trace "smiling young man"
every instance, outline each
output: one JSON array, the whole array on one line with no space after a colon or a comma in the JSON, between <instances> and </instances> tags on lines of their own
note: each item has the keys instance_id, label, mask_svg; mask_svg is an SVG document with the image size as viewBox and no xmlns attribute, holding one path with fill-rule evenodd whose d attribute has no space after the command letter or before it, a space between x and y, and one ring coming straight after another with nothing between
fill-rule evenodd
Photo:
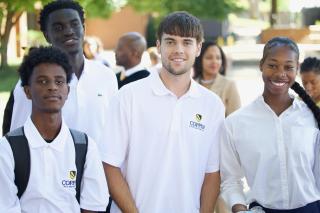
<instances>
[{"instance_id":1,"label":"smiling young man","mask_svg":"<svg viewBox=\"0 0 320 213\"><path fill-rule=\"evenodd\" d=\"M193 64L200 51L203 35L202 27L198 19L185 12L175 12L164 18L159 27L157 45L162 61L161 73L155 72L148 77L123 87L110 104L107 127L104 133L105 141L100 148L110 193L115 202L111 208L111 212L169 213L184 212L212 212L219 192L220 181L219 170L219 145L220 129L224 120L224 106L217 96L191 79L190 75Z\"/></svg>"},{"instance_id":2,"label":"smiling young man","mask_svg":"<svg viewBox=\"0 0 320 213\"><path fill-rule=\"evenodd\" d=\"M67 53L68 58L72 67L73 77L70 83L70 93L62 110L63 116L68 126L74 129L80 130L86 133L90 136L98 143L105 124L104 115L111 97L116 93L118 89L116 77L113 71L105 66L97 62L85 59L83 54L84 24L84 12L82 8L77 2L68 0L54 1L44 6L40 14L40 27L46 39L51 45L60 49ZM14 99L10 130L22 126L31 112L31 101L26 98L19 81L14 90ZM9 120L11 116L7 116Z\"/></svg>"},{"instance_id":3,"label":"smiling young man","mask_svg":"<svg viewBox=\"0 0 320 213\"><path fill-rule=\"evenodd\" d=\"M65 54L58 49L50 47L40 47L32 50L25 58L19 69L22 85L27 97L32 103L32 112L22 128L16 129L0 139L0 183L1 187L0 198L0 212L61 213L65 212L72 213L86 213L105 210L108 198L107 184L96 144L89 136L87 143L87 149L83 167L83 173L79 172L76 158L79 157L76 147L75 131L69 129L62 117L61 110L68 96L69 90L68 84L72 75L72 71ZM24 152L21 142L27 144ZM17 159L25 159L29 162L22 162ZM24 137L23 141L20 136Z\"/></svg>"}]
</instances>

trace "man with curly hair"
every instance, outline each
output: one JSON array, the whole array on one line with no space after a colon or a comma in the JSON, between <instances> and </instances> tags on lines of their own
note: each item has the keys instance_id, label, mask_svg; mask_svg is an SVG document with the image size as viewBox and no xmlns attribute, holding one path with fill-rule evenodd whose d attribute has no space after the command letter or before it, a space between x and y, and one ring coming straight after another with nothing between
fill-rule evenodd
<instances>
[{"instance_id":1,"label":"man with curly hair","mask_svg":"<svg viewBox=\"0 0 320 213\"><path fill-rule=\"evenodd\" d=\"M32 50L25 58L19 69L21 84L27 97L31 102L31 115L22 127L11 132L4 137L0 139L0 183L1 187L0 198L0 212L29 212L38 213L43 212L52 213L65 212L76 213L80 212L87 213L94 211L101 211L105 209L108 198L107 186L97 147L93 140L88 136L86 156L80 183L79 196L76 196L76 184L79 172L78 168L75 162L76 156L74 136L63 119L61 110L68 96L69 90L68 84L72 76L72 69L68 61L67 55L58 49L50 47L40 47ZM19 129L26 141L18 141L27 143L28 156L29 162L25 164L30 166L26 185L22 191L18 181L25 178L18 168L17 157L13 147L13 137L17 137ZM26 152L19 150L19 155L26 155Z\"/></svg>"}]
</instances>

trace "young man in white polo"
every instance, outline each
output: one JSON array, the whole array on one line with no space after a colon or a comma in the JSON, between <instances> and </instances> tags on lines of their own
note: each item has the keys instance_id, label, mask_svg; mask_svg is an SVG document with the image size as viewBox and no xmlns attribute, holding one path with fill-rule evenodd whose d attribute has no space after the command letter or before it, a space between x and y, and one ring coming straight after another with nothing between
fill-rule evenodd
<instances>
[{"instance_id":1,"label":"young man in white polo","mask_svg":"<svg viewBox=\"0 0 320 213\"><path fill-rule=\"evenodd\" d=\"M101 161L97 147L93 140L87 136L85 152L82 156L83 164L78 167L79 158L78 145L79 138L83 133L69 129L63 119L61 110L67 98L69 91L69 84L72 74L72 69L68 61L67 55L59 50L51 47L40 47L30 51L29 55L25 57L23 62L19 69L21 83L27 96L32 102L31 116L26 121L23 127L12 131L0 140L0 212L49 213L82 213L105 211L108 201L107 185ZM22 143L27 145L22 148ZM26 163L20 159L26 159Z\"/></svg>"},{"instance_id":2,"label":"young man in white polo","mask_svg":"<svg viewBox=\"0 0 320 213\"><path fill-rule=\"evenodd\" d=\"M175 12L164 18L159 27L157 45L162 61L162 68L160 73L155 72L146 78L123 87L115 98L111 102L108 115L107 126L104 133L105 140L100 149L110 193L114 201L111 208L111 212L170 213L213 212L216 199L219 193L220 180L219 169L219 144L220 132L224 119L224 106L217 96L191 79L191 70L195 59L200 53L203 35L203 31L199 20L186 12Z\"/></svg>"}]
</instances>

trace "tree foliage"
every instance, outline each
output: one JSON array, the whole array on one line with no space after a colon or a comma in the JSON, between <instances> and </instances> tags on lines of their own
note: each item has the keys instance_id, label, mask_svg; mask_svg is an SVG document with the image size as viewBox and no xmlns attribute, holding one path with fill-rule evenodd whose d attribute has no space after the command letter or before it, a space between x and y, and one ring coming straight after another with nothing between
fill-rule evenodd
<instances>
[{"instance_id":1,"label":"tree foliage","mask_svg":"<svg viewBox=\"0 0 320 213\"><path fill-rule=\"evenodd\" d=\"M139 11L146 12L156 13L162 16L171 12L176 11L187 11L198 17L203 18L207 18L222 19L226 18L228 14L232 12L236 12L242 10L237 0L177 0L128 0L128 4L132 6Z\"/></svg>"}]
</instances>

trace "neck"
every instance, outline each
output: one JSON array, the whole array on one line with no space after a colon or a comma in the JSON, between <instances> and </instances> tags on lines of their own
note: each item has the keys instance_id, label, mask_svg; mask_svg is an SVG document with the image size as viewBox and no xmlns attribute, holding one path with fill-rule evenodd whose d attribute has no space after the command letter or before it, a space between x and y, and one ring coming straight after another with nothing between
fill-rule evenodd
<instances>
[{"instance_id":1,"label":"neck","mask_svg":"<svg viewBox=\"0 0 320 213\"><path fill-rule=\"evenodd\" d=\"M284 111L292 105L293 101L293 100L289 95L288 93L281 96L277 95L278 96L273 96L268 94L268 96L264 91L263 96L264 100L270 107L275 113L278 116Z\"/></svg>"},{"instance_id":2,"label":"neck","mask_svg":"<svg viewBox=\"0 0 320 213\"><path fill-rule=\"evenodd\" d=\"M78 79L79 79L82 73L84 66L84 58L82 54L77 54L73 55L68 55L68 58L70 63L72 67L72 69Z\"/></svg>"},{"instance_id":3,"label":"neck","mask_svg":"<svg viewBox=\"0 0 320 213\"><path fill-rule=\"evenodd\" d=\"M316 96L318 97L313 98L313 100L316 104L320 102L320 96Z\"/></svg>"},{"instance_id":4,"label":"neck","mask_svg":"<svg viewBox=\"0 0 320 213\"><path fill-rule=\"evenodd\" d=\"M210 74L203 72L201 78L202 79L205 81L208 81L213 80L217 77L217 73L211 74L210 72Z\"/></svg>"},{"instance_id":5,"label":"neck","mask_svg":"<svg viewBox=\"0 0 320 213\"><path fill-rule=\"evenodd\" d=\"M42 137L43 139L48 140L52 140L57 136L60 131L62 123L62 119L61 112L59 113L43 113L40 115L36 115L38 114L33 112L31 116L31 118L35 126Z\"/></svg>"},{"instance_id":6,"label":"neck","mask_svg":"<svg viewBox=\"0 0 320 213\"><path fill-rule=\"evenodd\" d=\"M170 90L172 92L179 98L183 95L189 90L191 82L190 71L185 73L181 75L174 75L170 73L162 68L159 75L162 81L166 88Z\"/></svg>"},{"instance_id":7,"label":"neck","mask_svg":"<svg viewBox=\"0 0 320 213\"><path fill-rule=\"evenodd\" d=\"M124 66L125 70L131 69L132 68L138 65L140 63L131 63L130 65Z\"/></svg>"}]
</instances>

